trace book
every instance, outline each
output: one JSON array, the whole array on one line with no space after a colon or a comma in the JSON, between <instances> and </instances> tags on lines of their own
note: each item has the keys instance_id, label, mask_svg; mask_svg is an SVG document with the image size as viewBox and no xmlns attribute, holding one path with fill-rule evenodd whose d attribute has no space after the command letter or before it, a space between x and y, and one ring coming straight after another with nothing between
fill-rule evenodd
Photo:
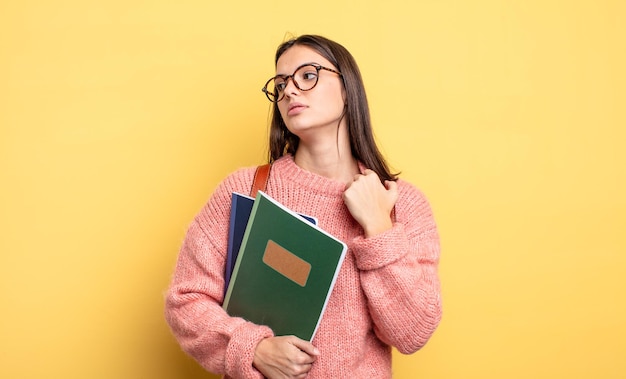
<instances>
[{"instance_id":1,"label":"book","mask_svg":"<svg viewBox=\"0 0 626 379\"><path fill-rule=\"evenodd\" d=\"M302 339L311 341L315 335L346 253L347 246L341 241L273 199L260 190L254 201L250 216L227 290L223 305L228 314L234 317L241 317L256 324L269 326L277 336L284 335L294 335Z\"/></svg>"},{"instance_id":2,"label":"book","mask_svg":"<svg viewBox=\"0 0 626 379\"><path fill-rule=\"evenodd\" d=\"M229 230L227 248L227 254L225 274L225 288L224 293L227 290L237 257L254 203L254 198L233 191L231 198L231 210L229 222ZM301 217L314 224L317 224L317 219L314 217L300 214Z\"/></svg>"}]
</instances>

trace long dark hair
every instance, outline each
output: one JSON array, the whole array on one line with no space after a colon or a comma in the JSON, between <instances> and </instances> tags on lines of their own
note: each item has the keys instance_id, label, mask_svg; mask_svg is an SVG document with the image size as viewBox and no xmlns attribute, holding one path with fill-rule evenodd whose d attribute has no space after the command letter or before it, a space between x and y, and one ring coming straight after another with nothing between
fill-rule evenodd
<instances>
[{"instance_id":1,"label":"long dark hair","mask_svg":"<svg viewBox=\"0 0 626 379\"><path fill-rule=\"evenodd\" d=\"M367 167L377 173L381 180L397 180L397 175L391 173L385 160L375 142L372 129L368 103L362 78L358 67L352 55L341 45L324 37L316 35L303 35L280 44L276 52L275 64L288 49L294 46L305 46L314 50L334 65L342 74L342 78L346 94L346 107L344 116L347 122L350 145L353 156ZM269 159L271 163L286 154L295 155L299 142L299 137L289 132L279 112L278 103L274 103L271 118L269 142Z\"/></svg>"}]
</instances>

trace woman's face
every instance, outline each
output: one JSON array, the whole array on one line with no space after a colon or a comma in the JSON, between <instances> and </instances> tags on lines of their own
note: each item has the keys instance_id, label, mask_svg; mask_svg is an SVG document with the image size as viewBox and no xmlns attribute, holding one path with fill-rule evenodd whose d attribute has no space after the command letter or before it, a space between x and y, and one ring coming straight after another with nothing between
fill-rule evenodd
<instances>
[{"instance_id":1,"label":"woman's face","mask_svg":"<svg viewBox=\"0 0 626 379\"><path fill-rule=\"evenodd\" d=\"M343 113L345 105L345 93L340 75L334 72L322 69L318 73L318 81L314 88L304 91L295 86L291 77L286 83L284 90L285 95L283 99L277 103L282 118L289 131L302 139L309 133L325 129L336 131ZM276 75L293 75L294 71L304 64L313 63L332 69L337 70L330 62L312 49L304 46L297 45L290 48L277 60Z\"/></svg>"}]
</instances>

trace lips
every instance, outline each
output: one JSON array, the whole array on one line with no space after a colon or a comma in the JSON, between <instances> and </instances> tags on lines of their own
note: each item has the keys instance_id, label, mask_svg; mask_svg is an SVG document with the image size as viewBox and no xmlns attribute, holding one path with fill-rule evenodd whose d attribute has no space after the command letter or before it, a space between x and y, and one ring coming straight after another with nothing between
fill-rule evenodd
<instances>
[{"instance_id":1,"label":"lips","mask_svg":"<svg viewBox=\"0 0 626 379\"><path fill-rule=\"evenodd\" d=\"M300 103L293 103L289 105L287 114L291 116L296 115L300 113L305 109L306 109L306 106Z\"/></svg>"}]
</instances>

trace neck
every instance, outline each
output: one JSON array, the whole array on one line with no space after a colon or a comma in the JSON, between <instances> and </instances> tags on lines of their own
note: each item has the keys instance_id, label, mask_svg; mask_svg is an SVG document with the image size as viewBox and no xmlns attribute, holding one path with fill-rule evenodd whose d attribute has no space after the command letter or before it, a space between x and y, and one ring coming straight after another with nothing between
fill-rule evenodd
<instances>
[{"instance_id":1,"label":"neck","mask_svg":"<svg viewBox=\"0 0 626 379\"><path fill-rule=\"evenodd\" d=\"M352 182L355 175L359 173L359 168L357 160L352 156L347 136L340 134L338 138L328 138L322 141L318 140L313 143L307 143L305 140L301 139L294 158L295 163L303 169L328 178L346 183Z\"/></svg>"}]
</instances>

